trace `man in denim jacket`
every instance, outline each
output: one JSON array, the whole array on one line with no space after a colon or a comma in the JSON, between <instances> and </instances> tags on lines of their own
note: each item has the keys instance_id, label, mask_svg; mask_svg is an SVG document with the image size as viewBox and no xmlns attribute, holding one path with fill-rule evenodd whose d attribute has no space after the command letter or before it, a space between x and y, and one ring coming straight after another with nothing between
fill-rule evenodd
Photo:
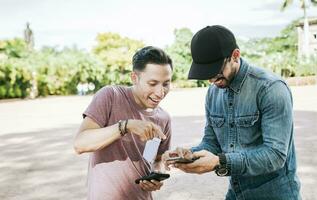
<instances>
[{"instance_id":1,"label":"man in denim jacket","mask_svg":"<svg viewBox=\"0 0 317 200\"><path fill-rule=\"evenodd\" d=\"M193 61L189 74L189 79L208 80L212 84L209 88L206 98L206 125L203 139L199 145L190 149L178 148L175 152L188 159L195 158L200 158L189 164L181 164L174 161L168 161L171 152L167 152L162 156L168 170L171 164L175 167L189 173L203 173L213 171L219 176L230 176L230 185L225 199L285 200L300 199L300 183L296 173L296 161L293 129L292 94L286 83L279 77L263 69L252 66L240 57L240 52L234 36L231 31L222 26L217 25L204 28L195 34L191 42L191 50Z\"/></svg>"}]
</instances>

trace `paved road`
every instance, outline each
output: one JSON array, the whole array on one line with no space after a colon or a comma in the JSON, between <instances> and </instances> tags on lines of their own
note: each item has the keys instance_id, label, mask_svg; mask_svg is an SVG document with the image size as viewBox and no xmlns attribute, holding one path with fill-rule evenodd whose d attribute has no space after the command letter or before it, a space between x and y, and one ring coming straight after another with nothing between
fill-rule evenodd
<instances>
[{"instance_id":1,"label":"paved road","mask_svg":"<svg viewBox=\"0 0 317 200\"><path fill-rule=\"evenodd\" d=\"M91 96L82 97L72 96L70 97L52 97L34 100L14 101L0 101L0 198L4 200L28 200L59 199L76 200L85 199L86 188L85 188L87 164L87 155L75 155L72 148L72 139L81 120L81 114L91 99ZM317 164L317 158L314 154L317 150L317 86L312 86L292 88L294 96L295 132L295 140L298 156L298 169L300 178L302 182L302 199L311 200L317 199L317 192L315 188L317 181L317 173L315 169ZM171 113L173 120L173 146L188 146L199 143L204 123L203 106L206 89L173 90L161 105ZM216 176L212 173L201 175L191 175L175 170L171 172L172 177L166 181L163 189L154 194L155 199L164 200L186 200L223 199L227 186L227 180Z\"/></svg>"}]
</instances>

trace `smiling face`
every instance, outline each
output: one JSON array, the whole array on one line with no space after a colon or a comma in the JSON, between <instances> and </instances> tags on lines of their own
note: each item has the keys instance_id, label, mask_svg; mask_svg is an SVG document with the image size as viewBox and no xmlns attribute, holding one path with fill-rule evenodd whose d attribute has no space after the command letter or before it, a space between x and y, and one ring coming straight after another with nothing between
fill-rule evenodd
<instances>
[{"instance_id":1,"label":"smiling face","mask_svg":"<svg viewBox=\"0 0 317 200\"><path fill-rule=\"evenodd\" d=\"M134 71L131 73L131 77L133 84L132 90L136 103L145 109L150 108L152 109L157 107L167 94L169 92L170 88L172 74L172 70L170 64L154 64L148 63L150 64L146 64L144 71Z\"/></svg>"}]
</instances>

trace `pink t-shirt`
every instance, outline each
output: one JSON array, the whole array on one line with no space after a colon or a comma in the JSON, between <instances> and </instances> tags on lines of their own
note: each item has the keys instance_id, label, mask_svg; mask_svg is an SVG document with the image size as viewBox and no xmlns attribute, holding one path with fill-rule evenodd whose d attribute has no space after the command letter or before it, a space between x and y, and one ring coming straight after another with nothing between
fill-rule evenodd
<instances>
[{"instance_id":1,"label":"pink t-shirt","mask_svg":"<svg viewBox=\"0 0 317 200\"><path fill-rule=\"evenodd\" d=\"M135 184L136 179L148 174L149 170L142 158L143 151L146 143L142 142L135 134L128 133L124 136L103 149L91 153L88 170L88 200L114 200L129 199L133 200L140 199L152 199L151 193L141 189L139 185ZM151 112L147 112L140 107L135 101L130 87L114 86L108 86L99 90L95 95L92 101L86 110L83 115L91 118L101 127L111 126L120 120L131 119L136 119L150 121L158 125L167 137L167 140L162 140L157 154L162 154L170 148L171 130L171 123L170 116L162 108L158 107Z\"/></svg>"}]
</instances>

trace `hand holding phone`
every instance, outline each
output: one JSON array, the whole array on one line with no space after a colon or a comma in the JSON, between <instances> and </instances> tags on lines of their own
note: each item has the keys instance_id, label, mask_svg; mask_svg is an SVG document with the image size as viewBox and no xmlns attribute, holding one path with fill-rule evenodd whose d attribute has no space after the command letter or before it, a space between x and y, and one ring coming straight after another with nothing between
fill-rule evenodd
<instances>
[{"instance_id":1,"label":"hand holding phone","mask_svg":"<svg viewBox=\"0 0 317 200\"><path fill-rule=\"evenodd\" d=\"M185 154L187 155L184 155L184 152L179 153L179 151L178 153L174 152L169 153L169 158L166 159L166 161L173 161L175 163L191 163L198 159L199 158L193 158L195 157L191 156L191 151L190 153L185 150ZM182 149L179 148L178 151L182 150Z\"/></svg>"},{"instance_id":2,"label":"hand holding phone","mask_svg":"<svg viewBox=\"0 0 317 200\"><path fill-rule=\"evenodd\" d=\"M198 159L198 158L187 159L182 157L178 157L180 156L176 157L172 157L166 160L169 161L174 161L176 163L181 163L185 164L187 163L191 163Z\"/></svg>"},{"instance_id":3,"label":"hand holding phone","mask_svg":"<svg viewBox=\"0 0 317 200\"><path fill-rule=\"evenodd\" d=\"M137 184L141 183L139 182L145 180L149 181L154 180L158 181L162 181L169 178L171 176L168 174L156 172L152 172L148 175L147 175L135 180L136 185Z\"/></svg>"}]
</instances>

